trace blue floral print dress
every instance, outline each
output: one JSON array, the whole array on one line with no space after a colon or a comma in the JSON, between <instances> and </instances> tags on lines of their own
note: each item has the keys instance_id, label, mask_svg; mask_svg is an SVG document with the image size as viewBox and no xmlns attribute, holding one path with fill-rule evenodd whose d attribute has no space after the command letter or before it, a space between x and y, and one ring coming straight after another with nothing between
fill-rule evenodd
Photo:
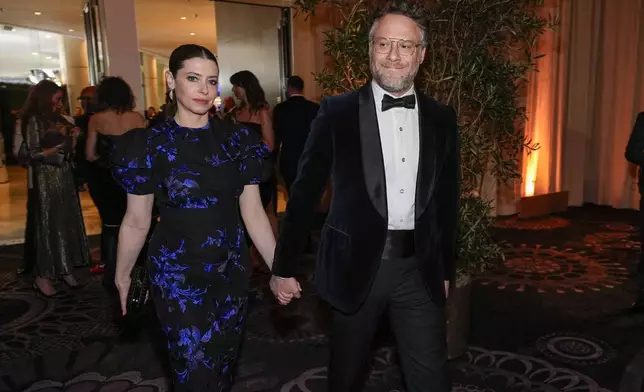
<instances>
[{"instance_id":1,"label":"blue floral print dress","mask_svg":"<svg viewBox=\"0 0 644 392\"><path fill-rule=\"evenodd\" d=\"M233 383L233 369L241 341L247 302L247 286L249 271L247 243L239 209L239 197L246 185L260 183L270 172L269 151L256 134L240 126L214 118L205 128L192 129L179 126L173 118L150 129L137 129L113 138L115 148L113 156L114 176L129 194L154 194L160 209L160 222L155 229L149 247L147 265L152 284L151 294L161 326L167 334L175 391L229 391Z\"/></svg>"}]
</instances>

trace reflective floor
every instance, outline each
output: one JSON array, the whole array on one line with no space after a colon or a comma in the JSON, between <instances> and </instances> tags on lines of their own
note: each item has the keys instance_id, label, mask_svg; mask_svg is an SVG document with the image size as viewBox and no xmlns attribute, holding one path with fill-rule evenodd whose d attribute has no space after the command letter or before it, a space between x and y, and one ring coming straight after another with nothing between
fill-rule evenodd
<instances>
[{"instance_id":1,"label":"reflective floor","mask_svg":"<svg viewBox=\"0 0 644 392\"><path fill-rule=\"evenodd\" d=\"M7 245L23 243L26 215L27 175L27 171L21 167L15 166L8 167L9 183L0 184L0 245ZM87 233L89 235L100 234L100 219L88 192L80 192L81 202ZM285 209L286 201L284 192L281 188L278 194L278 213Z\"/></svg>"}]
</instances>

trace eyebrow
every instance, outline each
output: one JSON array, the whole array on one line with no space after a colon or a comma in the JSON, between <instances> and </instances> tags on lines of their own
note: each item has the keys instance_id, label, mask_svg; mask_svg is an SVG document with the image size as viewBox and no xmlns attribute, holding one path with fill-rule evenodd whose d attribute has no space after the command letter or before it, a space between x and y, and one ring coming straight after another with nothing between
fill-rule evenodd
<instances>
[{"instance_id":1,"label":"eyebrow","mask_svg":"<svg viewBox=\"0 0 644 392\"><path fill-rule=\"evenodd\" d=\"M188 72L188 74L192 74L200 77L204 75L202 75L196 72ZM214 78L218 79L218 76L214 75L210 75L212 76L208 76L208 78Z\"/></svg>"}]
</instances>

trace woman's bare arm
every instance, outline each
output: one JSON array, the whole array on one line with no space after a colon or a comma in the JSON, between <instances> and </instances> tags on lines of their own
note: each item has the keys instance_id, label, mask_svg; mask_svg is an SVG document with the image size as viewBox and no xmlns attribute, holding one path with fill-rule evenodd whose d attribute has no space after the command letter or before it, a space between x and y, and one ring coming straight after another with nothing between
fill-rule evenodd
<instances>
[{"instance_id":1,"label":"woman's bare arm","mask_svg":"<svg viewBox=\"0 0 644 392\"><path fill-rule=\"evenodd\" d=\"M262 204L258 185L246 185L239 199L241 213L243 221L254 244L270 269L272 268L272 262L276 243L272 228Z\"/></svg>"},{"instance_id":2,"label":"woman's bare arm","mask_svg":"<svg viewBox=\"0 0 644 392\"><path fill-rule=\"evenodd\" d=\"M116 272L116 280L129 279L132 270L147 238L151 223L154 198L154 194L142 195L127 194L127 206L126 213L122 221L119 234L117 255Z\"/></svg>"}]
</instances>

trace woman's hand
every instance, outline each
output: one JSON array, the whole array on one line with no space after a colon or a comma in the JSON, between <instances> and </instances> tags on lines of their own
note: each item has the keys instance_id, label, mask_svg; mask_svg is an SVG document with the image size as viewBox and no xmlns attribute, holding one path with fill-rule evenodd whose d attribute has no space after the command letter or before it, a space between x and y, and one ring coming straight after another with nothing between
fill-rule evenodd
<instances>
[{"instance_id":1,"label":"woman's hand","mask_svg":"<svg viewBox=\"0 0 644 392\"><path fill-rule=\"evenodd\" d=\"M129 291L131 284L131 278L128 276L117 276L115 279L115 284L119 294L121 308L123 317L127 312L127 299Z\"/></svg>"}]
</instances>

